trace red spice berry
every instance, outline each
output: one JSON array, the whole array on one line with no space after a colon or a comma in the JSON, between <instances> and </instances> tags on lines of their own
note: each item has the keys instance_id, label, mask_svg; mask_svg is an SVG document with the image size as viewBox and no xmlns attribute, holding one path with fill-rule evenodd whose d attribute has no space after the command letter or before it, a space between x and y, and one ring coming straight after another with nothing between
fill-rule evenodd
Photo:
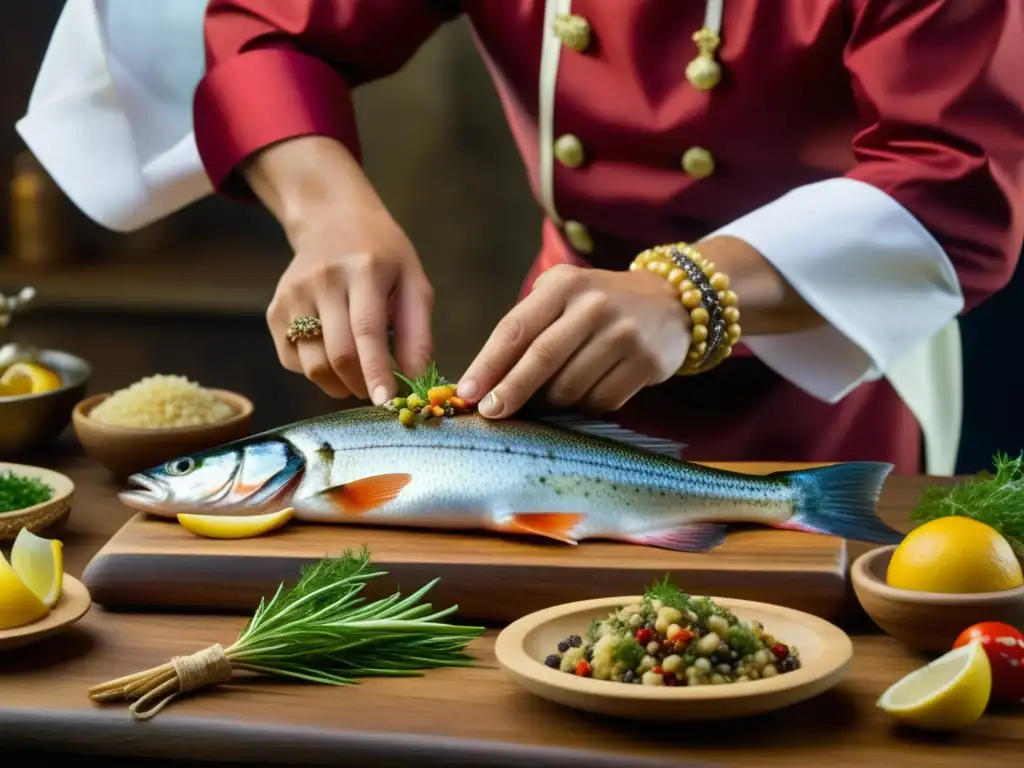
<instances>
[{"instance_id":1,"label":"red spice berry","mask_svg":"<svg viewBox=\"0 0 1024 768\"><path fill-rule=\"evenodd\" d=\"M635 638L638 643L642 645L648 644L653 638L653 633L648 628L639 628L635 634Z\"/></svg>"},{"instance_id":2,"label":"red spice berry","mask_svg":"<svg viewBox=\"0 0 1024 768\"><path fill-rule=\"evenodd\" d=\"M788 655L789 651L788 647L781 643L773 644L770 649L772 653L778 660L782 660Z\"/></svg>"},{"instance_id":3,"label":"red spice berry","mask_svg":"<svg viewBox=\"0 0 1024 768\"><path fill-rule=\"evenodd\" d=\"M663 668L660 666L655 666L652 670L653 673L661 675L665 674Z\"/></svg>"},{"instance_id":4,"label":"red spice berry","mask_svg":"<svg viewBox=\"0 0 1024 768\"><path fill-rule=\"evenodd\" d=\"M684 628L678 633L676 633L673 639L677 649L684 649L688 646L695 636L691 630Z\"/></svg>"},{"instance_id":5,"label":"red spice berry","mask_svg":"<svg viewBox=\"0 0 1024 768\"><path fill-rule=\"evenodd\" d=\"M580 659L575 666L575 673L577 676L586 677L590 676L592 670L590 664L584 659Z\"/></svg>"}]
</instances>

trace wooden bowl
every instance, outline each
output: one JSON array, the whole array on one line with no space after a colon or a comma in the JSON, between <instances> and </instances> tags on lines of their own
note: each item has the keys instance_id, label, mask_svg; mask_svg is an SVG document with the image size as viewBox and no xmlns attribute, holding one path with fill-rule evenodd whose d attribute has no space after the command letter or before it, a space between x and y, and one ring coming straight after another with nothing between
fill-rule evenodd
<instances>
[{"instance_id":1,"label":"wooden bowl","mask_svg":"<svg viewBox=\"0 0 1024 768\"><path fill-rule=\"evenodd\" d=\"M36 622L9 630L0 630L0 651L21 647L44 639L60 633L68 629L77 622L90 610L92 603L90 594L85 586L66 572L63 576L63 585L62 592L57 602L48 614Z\"/></svg>"},{"instance_id":2,"label":"wooden bowl","mask_svg":"<svg viewBox=\"0 0 1024 768\"><path fill-rule=\"evenodd\" d=\"M914 591L890 587L885 582L886 571L896 546L886 546L869 551L856 559L852 567L852 583L858 599L865 611L882 630L912 648L926 653L947 652L963 630L976 623L988 621L999 621L1018 628L1024 628L1024 587L995 592L966 594L952 594Z\"/></svg>"},{"instance_id":3,"label":"wooden bowl","mask_svg":"<svg viewBox=\"0 0 1024 768\"><path fill-rule=\"evenodd\" d=\"M36 394L0 398L0 457L11 458L36 450L56 439L68 425L75 405L84 397L91 374L91 367L86 361L72 354L55 350L41 350L38 354L38 361L60 375L62 385L57 389Z\"/></svg>"},{"instance_id":4,"label":"wooden bowl","mask_svg":"<svg viewBox=\"0 0 1024 768\"><path fill-rule=\"evenodd\" d=\"M77 437L87 453L121 480L134 473L160 465L174 458L200 451L242 438L249 434L254 407L249 399L237 393L218 389L210 389L211 394L234 408L236 414L226 420L211 424L161 429L132 428L108 425L89 418L90 411L108 397L110 393L99 394L81 401L73 410L72 421Z\"/></svg>"},{"instance_id":5,"label":"wooden bowl","mask_svg":"<svg viewBox=\"0 0 1024 768\"><path fill-rule=\"evenodd\" d=\"M40 467L0 462L0 474L12 473L23 476L36 478L50 486L54 492L49 500L27 508L0 513L0 541L12 541L22 528L28 528L30 532L37 534L66 519L71 510L75 488L73 482L65 475Z\"/></svg>"},{"instance_id":6,"label":"wooden bowl","mask_svg":"<svg viewBox=\"0 0 1024 768\"><path fill-rule=\"evenodd\" d=\"M821 694L839 682L849 668L853 653L852 641L841 629L815 616L784 607L757 602L713 597L714 602L734 612L743 621L757 620L781 642L793 645L800 652L801 668L772 678L745 682L689 687L642 686L580 677L547 667L542 661L570 634L584 634L592 620L606 618L613 609L641 601L636 595L574 602L538 611L514 622L499 634L494 650L498 661L511 680L537 696L573 708L604 715L643 720L703 721L739 718L777 710Z\"/></svg>"}]
</instances>

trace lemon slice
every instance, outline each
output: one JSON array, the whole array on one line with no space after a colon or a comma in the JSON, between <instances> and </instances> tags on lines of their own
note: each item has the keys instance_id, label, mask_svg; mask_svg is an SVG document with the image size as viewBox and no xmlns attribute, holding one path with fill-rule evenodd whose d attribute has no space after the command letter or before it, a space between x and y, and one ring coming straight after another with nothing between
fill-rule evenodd
<instances>
[{"instance_id":1,"label":"lemon slice","mask_svg":"<svg viewBox=\"0 0 1024 768\"><path fill-rule=\"evenodd\" d=\"M890 715L907 724L929 730L956 730L971 725L982 716L988 704L992 685L991 666L986 652L980 641L974 641L942 656L923 667L907 675L884 692L877 702L877 706Z\"/></svg>"},{"instance_id":2,"label":"lemon slice","mask_svg":"<svg viewBox=\"0 0 1024 768\"><path fill-rule=\"evenodd\" d=\"M0 392L5 396L13 396L42 393L60 388L61 384L61 379L55 372L40 364L28 362L19 362L10 366L0 377Z\"/></svg>"},{"instance_id":3,"label":"lemon slice","mask_svg":"<svg viewBox=\"0 0 1024 768\"><path fill-rule=\"evenodd\" d=\"M64 569L63 560L62 542L58 540L43 538L24 528L19 531L12 546L10 565L20 579L43 603L48 608L52 608L57 602L61 594Z\"/></svg>"},{"instance_id":4,"label":"lemon slice","mask_svg":"<svg viewBox=\"0 0 1024 768\"><path fill-rule=\"evenodd\" d=\"M273 513L248 516L218 516L214 515L178 514L177 519L182 526L191 532L204 537L224 539L235 539L255 537L282 527L294 517L294 509L290 507Z\"/></svg>"},{"instance_id":5,"label":"lemon slice","mask_svg":"<svg viewBox=\"0 0 1024 768\"><path fill-rule=\"evenodd\" d=\"M7 630L33 623L47 615L49 609L21 579L4 556L0 552L0 630Z\"/></svg>"}]
</instances>

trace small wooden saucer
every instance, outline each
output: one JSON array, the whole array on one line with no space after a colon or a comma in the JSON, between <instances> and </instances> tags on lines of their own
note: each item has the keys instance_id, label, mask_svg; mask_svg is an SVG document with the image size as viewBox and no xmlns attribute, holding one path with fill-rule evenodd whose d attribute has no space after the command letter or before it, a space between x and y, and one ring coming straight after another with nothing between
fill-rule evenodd
<instances>
[{"instance_id":1,"label":"small wooden saucer","mask_svg":"<svg viewBox=\"0 0 1024 768\"><path fill-rule=\"evenodd\" d=\"M579 677L547 667L543 661L570 634L584 634L592 620L606 618L612 610L641 601L637 595L568 603L533 613L511 624L499 634L494 648L498 662L511 680L537 696L573 708L615 717L668 721L702 721L732 719L770 712L822 694L839 682L849 668L853 654L852 640L839 628L813 615L776 605L718 597L710 598L745 621L757 620L780 642L797 647L802 665L796 670L768 679L717 685L667 687L644 686Z\"/></svg>"},{"instance_id":2,"label":"small wooden saucer","mask_svg":"<svg viewBox=\"0 0 1024 768\"><path fill-rule=\"evenodd\" d=\"M90 609L92 602L90 594L87 589L80 581L65 573L62 584L62 593L56 605L47 615L35 622L8 630L0 630L0 651L7 650L36 642L64 631L81 619Z\"/></svg>"}]
</instances>

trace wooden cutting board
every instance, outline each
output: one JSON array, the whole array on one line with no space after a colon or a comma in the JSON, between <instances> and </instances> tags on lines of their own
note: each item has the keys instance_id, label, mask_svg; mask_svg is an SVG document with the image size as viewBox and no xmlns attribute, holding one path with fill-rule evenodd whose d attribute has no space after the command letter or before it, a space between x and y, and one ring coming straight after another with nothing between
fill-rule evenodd
<instances>
[{"instance_id":1,"label":"wooden cutting board","mask_svg":"<svg viewBox=\"0 0 1024 768\"><path fill-rule=\"evenodd\" d=\"M674 583L693 594L707 594L776 603L835 620L842 614L847 596L847 547L844 539L764 528L733 529L724 545L706 553L684 553L620 543L584 542L577 546L519 537L293 523L266 536L238 541L198 538L174 522L139 514L126 523L95 556L82 576L96 603L114 609L169 608L190 611L210 610L249 613L282 582L293 584L302 565L368 545L374 564L390 573L371 582L365 594L379 597L398 588L407 593L436 577L441 577L429 596L435 606L458 604L460 617L501 626L533 611L564 602L640 592L647 584L668 574ZM770 464L713 464L751 474L818 465Z\"/></svg>"}]
</instances>

